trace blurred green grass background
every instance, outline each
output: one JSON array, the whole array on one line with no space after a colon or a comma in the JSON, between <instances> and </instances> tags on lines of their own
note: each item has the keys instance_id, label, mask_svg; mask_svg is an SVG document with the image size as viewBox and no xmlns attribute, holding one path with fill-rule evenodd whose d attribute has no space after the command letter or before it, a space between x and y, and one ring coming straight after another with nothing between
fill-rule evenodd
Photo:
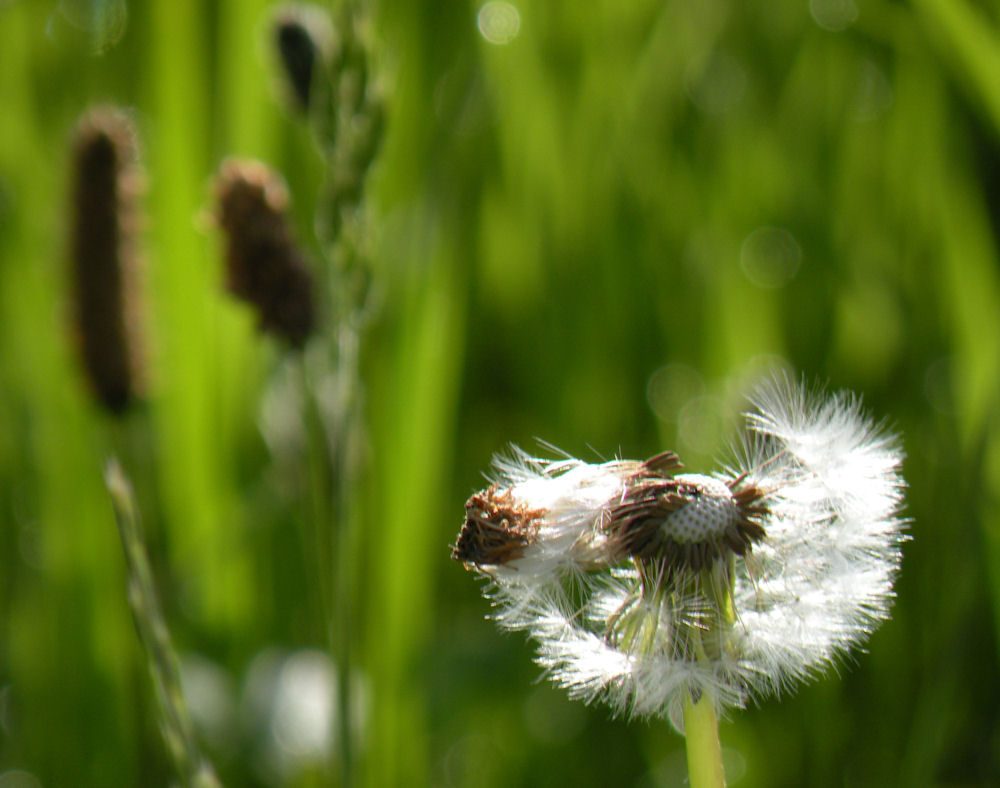
<instances>
[{"instance_id":1,"label":"blurred green grass background","mask_svg":"<svg viewBox=\"0 0 1000 788\"><path fill-rule=\"evenodd\" d=\"M586 459L647 456L673 447L693 469L708 469L737 423L741 394L760 370L782 364L836 387L852 388L904 435L913 541L907 544L894 615L842 669L786 698L735 714L720 730L734 786L985 786L1000 783L1000 418L1000 10L972 0L691 0L456 2L384 0L371 8L375 63L387 95L386 138L369 183L374 228L372 264L379 311L362 347L368 442L351 559L361 593L354 603L360 785L678 785L684 779L683 742L664 722L624 723L538 682L528 642L496 632L475 579L447 557L468 495L480 486L492 452L541 438ZM166 615L189 676L189 698L220 776L227 785L335 784L338 769L295 756L300 743L275 740L272 718L254 711L253 686L291 654L321 662L329 646L300 520L310 512L304 483L285 472L267 434L268 411L289 374L282 348L256 332L252 316L223 292L219 238L206 221L211 175L225 155L257 156L285 173L300 239L310 241L322 166L307 130L283 107L266 35L272 4L261 0L8 0L0 3L0 786L153 785L171 781L144 660L128 612L122 554L100 474L106 455L123 440L89 398L68 334L67 231L69 130L88 105L109 101L132 109L144 144L150 395L126 441Z\"/></svg>"}]
</instances>

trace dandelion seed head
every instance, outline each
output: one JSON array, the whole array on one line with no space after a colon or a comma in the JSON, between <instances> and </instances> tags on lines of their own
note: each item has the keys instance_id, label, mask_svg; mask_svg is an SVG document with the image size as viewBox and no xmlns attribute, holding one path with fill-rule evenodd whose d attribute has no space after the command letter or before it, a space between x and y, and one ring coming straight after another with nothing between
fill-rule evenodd
<instances>
[{"instance_id":1,"label":"dandelion seed head","mask_svg":"<svg viewBox=\"0 0 1000 788\"><path fill-rule=\"evenodd\" d=\"M643 462L622 460L590 465L569 457L546 461L517 450L496 461L492 486L468 499L465 522L452 555L488 576L494 618L504 628L527 631L537 644L537 660L547 676L577 699L608 704L613 713L631 717L665 716L681 728L683 700L708 695L720 711L787 691L838 663L888 617L904 539L902 457L898 438L866 415L853 394L824 394L778 376L755 391L745 430L727 467L712 475L684 473L678 456L667 452Z\"/></svg>"}]
</instances>

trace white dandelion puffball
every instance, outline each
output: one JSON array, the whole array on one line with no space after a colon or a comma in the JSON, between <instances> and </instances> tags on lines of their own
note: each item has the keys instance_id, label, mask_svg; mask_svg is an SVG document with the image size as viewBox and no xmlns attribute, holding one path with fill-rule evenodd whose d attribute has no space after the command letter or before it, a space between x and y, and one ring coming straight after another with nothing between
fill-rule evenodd
<instances>
[{"instance_id":1,"label":"white dandelion puffball","mask_svg":"<svg viewBox=\"0 0 1000 788\"><path fill-rule=\"evenodd\" d=\"M537 661L572 697L609 703L614 712L631 716L667 716L681 729L683 700L710 696L718 710L742 706L750 699L775 694L823 671L887 618L904 538L902 454L897 437L872 422L852 394L815 392L779 377L756 389L736 460L714 475L683 473L679 458L669 451L643 462L620 460L591 465L575 459L539 460L515 448L508 458L496 458L494 483L468 500L465 520L452 556L487 576L497 622L505 628L527 631L538 644Z\"/></svg>"}]
</instances>

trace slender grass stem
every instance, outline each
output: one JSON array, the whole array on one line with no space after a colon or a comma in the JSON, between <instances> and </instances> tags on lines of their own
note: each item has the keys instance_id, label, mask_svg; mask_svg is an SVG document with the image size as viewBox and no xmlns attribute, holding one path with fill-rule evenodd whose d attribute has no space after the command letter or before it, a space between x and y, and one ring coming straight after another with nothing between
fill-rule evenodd
<instances>
[{"instance_id":1,"label":"slender grass stem","mask_svg":"<svg viewBox=\"0 0 1000 788\"><path fill-rule=\"evenodd\" d=\"M322 378L322 371L310 370L305 362L301 367L305 414L311 440L309 459L313 506L313 539L316 549L315 562L326 636L337 668L338 682L337 732L341 785L353 785L353 750L351 724L351 689L354 591L350 552L352 540L350 530L353 491L357 472L351 448L360 415L354 409L354 395L359 384L355 359L338 352L334 362L338 378L337 401L332 414L325 413L319 403L318 376Z\"/></svg>"},{"instance_id":2,"label":"slender grass stem","mask_svg":"<svg viewBox=\"0 0 1000 788\"><path fill-rule=\"evenodd\" d=\"M307 552L307 565L312 574L313 584L319 596L323 635L333 643L333 609L335 596L331 575L334 562L335 506L335 461L327 430L327 424L318 402L314 374L309 372L306 358L298 358L297 362L302 398L303 418L305 423L308 442L307 453L309 499L306 503L309 513L304 519L310 532L304 535L304 545Z\"/></svg>"},{"instance_id":3,"label":"slender grass stem","mask_svg":"<svg viewBox=\"0 0 1000 788\"><path fill-rule=\"evenodd\" d=\"M354 670L353 645L356 639L354 615L357 596L355 592L353 516L354 498L359 472L356 444L363 417L360 411L361 380L358 369L356 336L346 323L342 323L338 335L338 395L340 399L335 437L334 458L334 501L336 524L331 569L335 577L336 598L334 604L336 620L333 632L334 650L338 665L339 741L343 785L349 786L355 783L352 727L352 674Z\"/></svg>"},{"instance_id":4,"label":"slender grass stem","mask_svg":"<svg viewBox=\"0 0 1000 788\"><path fill-rule=\"evenodd\" d=\"M689 783L692 788L724 788L725 780L722 762L717 717L712 699L704 693L698 702L693 702L689 695L684 701L684 718L686 741L686 750L689 774Z\"/></svg>"},{"instance_id":5,"label":"slender grass stem","mask_svg":"<svg viewBox=\"0 0 1000 788\"><path fill-rule=\"evenodd\" d=\"M115 458L108 463L105 473L105 482L110 495L124 550L127 569L128 599L140 641L145 651L160 707L162 732L175 766L185 785L195 788L217 788L220 784L209 761L202 756L182 691L178 659L163 615L144 542L138 528L138 513L130 483Z\"/></svg>"}]
</instances>

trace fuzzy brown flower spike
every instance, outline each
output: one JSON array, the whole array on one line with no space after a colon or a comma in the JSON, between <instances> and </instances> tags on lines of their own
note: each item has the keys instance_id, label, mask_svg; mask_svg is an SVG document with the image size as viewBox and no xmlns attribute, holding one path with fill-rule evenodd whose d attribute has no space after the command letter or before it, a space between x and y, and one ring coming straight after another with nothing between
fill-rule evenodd
<instances>
[{"instance_id":1,"label":"fuzzy brown flower spike","mask_svg":"<svg viewBox=\"0 0 1000 788\"><path fill-rule=\"evenodd\" d=\"M139 388L140 368L137 318L138 306L138 261L134 238L139 221L135 204L141 181L138 165L134 130L128 116L113 107L97 107L88 112L80 121L75 131L73 148L71 242L74 317L83 364L98 399L112 413L122 413L136 397Z\"/></svg>"},{"instance_id":2,"label":"fuzzy brown flower spike","mask_svg":"<svg viewBox=\"0 0 1000 788\"><path fill-rule=\"evenodd\" d=\"M301 252L294 244L286 216L288 194L280 176L261 163L253 161L226 160L222 166L216 183L217 219L227 237L227 288L236 296L254 305L258 313L260 329L284 338L293 347L301 348L315 328L314 285Z\"/></svg>"}]
</instances>

